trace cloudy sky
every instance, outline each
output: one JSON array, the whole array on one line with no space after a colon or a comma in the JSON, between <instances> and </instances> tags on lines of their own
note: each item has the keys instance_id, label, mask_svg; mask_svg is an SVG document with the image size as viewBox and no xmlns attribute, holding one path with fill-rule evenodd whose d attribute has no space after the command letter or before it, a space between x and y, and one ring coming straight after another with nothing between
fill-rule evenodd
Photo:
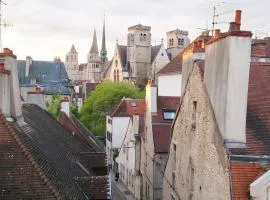
<instances>
[{"instance_id":1,"label":"cloudy sky","mask_svg":"<svg viewBox=\"0 0 270 200\"><path fill-rule=\"evenodd\" d=\"M200 0L137 0L135 1L127 0L26 0L4 0L7 5L2 5L2 14L3 22L9 24L10 26L2 28L2 33L3 47L8 47L12 49L19 59L23 59L28 55L32 56L34 60L51 60L56 56L60 56L63 61L66 54L73 43L79 53L79 62L86 62L86 55L90 48L92 40L93 30L96 29L100 47L103 19L104 13L106 17L107 50L110 58L113 53L116 41L117 39L120 44L126 44L126 40L127 28L138 23L152 27L152 44L159 44L162 38L166 39L166 32L177 28L189 31L190 38L193 39L201 32L200 28L211 28L211 23L213 11L213 6L217 4L218 21L222 22L216 26L226 31L228 26L227 22L232 21L234 17L234 10L239 9L243 10L242 21L242 28L253 31L255 37L264 37L270 34L270 26L269 22L270 14L268 7L270 6L269 0L230 0L226 1Z\"/></svg>"}]
</instances>

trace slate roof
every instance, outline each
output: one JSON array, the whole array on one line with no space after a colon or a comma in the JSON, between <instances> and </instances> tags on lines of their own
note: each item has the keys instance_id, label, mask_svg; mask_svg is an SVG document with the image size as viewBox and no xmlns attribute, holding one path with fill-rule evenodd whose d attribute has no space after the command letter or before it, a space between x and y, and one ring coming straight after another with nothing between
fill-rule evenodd
<instances>
[{"instance_id":1,"label":"slate roof","mask_svg":"<svg viewBox=\"0 0 270 200\"><path fill-rule=\"evenodd\" d=\"M182 53L180 53L171 61L163 68L157 73L158 75L165 74L180 74L182 71Z\"/></svg>"},{"instance_id":2,"label":"slate roof","mask_svg":"<svg viewBox=\"0 0 270 200\"><path fill-rule=\"evenodd\" d=\"M262 168L259 164L255 163L231 162L230 166L231 168L231 172L232 192L233 200L245 200L250 199L249 190L250 189L249 185L262 175L264 173Z\"/></svg>"},{"instance_id":3,"label":"slate roof","mask_svg":"<svg viewBox=\"0 0 270 200\"><path fill-rule=\"evenodd\" d=\"M20 86L33 86L33 84L31 84L31 79L35 78L36 80L36 84L44 86L44 93L47 94L52 94L56 93L65 94L70 94L70 92L68 86L70 85L68 76L63 62L59 62L39 61L35 61L33 60L32 64L30 66L29 72L29 76L25 78L25 71L26 61L24 60L19 60L17 61L18 71L18 75Z\"/></svg>"},{"instance_id":4,"label":"slate roof","mask_svg":"<svg viewBox=\"0 0 270 200\"><path fill-rule=\"evenodd\" d=\"M51 182L44 178L42 173L34 160L13 130L8 124L3 115L0 112L0 198L4 200L7 199L57 199L57 195L56 191L52 187Z\"/></svg>"},{"instance_id":5,"label":"slate roof","mask_svg":"<svg viewBox=\"0 0 270 200\"><path fill-rule=\"evenodd\" d=\"M159 45L151 46L151 63L154 61L157 55L160 50L162 45L161 44Z\"/></svg>"},{"instance_id":6,"label":"slate roof","mask_svg":"<svg viewBox=\"0 0 270 200\"><path fill-rule=\"evenodd\" d=\"M246 148L236 149L230 149L232 154L241 155L270 155L270 101L270 86L269 88L270 80L270 63L251 63L250 70L249 80L248 97L247 114L246 121L246 140L247 138Z\"/></svg>"},{"instance_id":7,"label":"slate roof","mask_svg":"<svg viewBox=\"0 0 270 200\"><path fill-rule=\"evenodd\" d=\"M125 117L123 116L128 116L137 115L144 116L145 108L145 100L143 99L122 99L118 106L114 109L111 115L111 117L118 116Z\"/></svg>"},{"instance_id":8,"label":"slate roof","mask_svg":"<svg viewBox=\"0 0 270 200\"><path fill-rule=\"evenodd\" d=\"M180 98L178 97L168 97L158 96L157 99L157 112L156 114L152 114L152 128L154 145L154 149L156 153L167 153L169 150L171 134L171 126L173 121L171 120L164 120L163 117L163 109L168 108L166 109L171 109L176 111L178 107L180 104Z\"/></svg>"},{"instance_id":9,"label":"slate roof","mask_svg":"<svg viewBox=\"0 0 270 200\"><path fill-rule=\"evenodd\" d=\"M124 67L125 67L127 60L127 46L123 45L118 45L119 56L121 60L123 68Z\"/></svg>"},{"instance_id":10,"label":"slate roof","mask_svg":"<svg viewBox=\"0 0 270 200\"><path fill-rule=\"evenodd\" d=\"M47 178L52 182L62 199L96 199L94 195L100 195L86 188L82 188L75 180L76 178L88 181L87 184L91 184L91 180L95 177L95 170L88 166L82 164L84 160L80 153L94 152L93 148L87 140L80 135L73 135L66 130L61 124L54 120L50 114L33 104L23 104L22 108L24 120L28 124L20 128L17 124L13 124L13 125L19 138L29 151ZM105 200L107 196L107 184L103 184L105 179L107 179L106 175L99 179L102 180L99 185L96 183L100 189L100 190ZM92 195L87 197L86 194Z\"/></svg>"}]
</instances>

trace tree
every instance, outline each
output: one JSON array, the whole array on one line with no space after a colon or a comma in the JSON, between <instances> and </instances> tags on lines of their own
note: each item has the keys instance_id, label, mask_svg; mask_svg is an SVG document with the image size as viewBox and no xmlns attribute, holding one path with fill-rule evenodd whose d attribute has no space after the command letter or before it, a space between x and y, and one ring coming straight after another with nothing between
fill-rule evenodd
<instances>
[{"instance_id":1,"label":"tree","mask_svg":"<svg viewBox=\"0 0 270 200\"><path fill-rule=\"evenodd\" d=\"M101 136L105 136L106 119L106 115L111 111L113 106L120 103L120 101L123 97L140 99L144 98L145 91L141 90L135 86L129 83L111 82L104 82L96 87L96 89L92 92L90 96L88 96L83 105L80 114L80 119L84 124L87 127L94 133Z\"/></svg>"},{"instance_id":2,"label":"tree","mask_svg":"<svg viewBox=\"0 0 270 200\"><path fill-rule=\"evenodd\" d=\"M60 111L60 106L61 108L60 102L61 104L60 99L60 95L58 94L54 94L52 97L52 99L50 103L48 105L48 112L51 113L54 118L57 119L58 115L59 117Z\"/></svg>"}]
</instances>

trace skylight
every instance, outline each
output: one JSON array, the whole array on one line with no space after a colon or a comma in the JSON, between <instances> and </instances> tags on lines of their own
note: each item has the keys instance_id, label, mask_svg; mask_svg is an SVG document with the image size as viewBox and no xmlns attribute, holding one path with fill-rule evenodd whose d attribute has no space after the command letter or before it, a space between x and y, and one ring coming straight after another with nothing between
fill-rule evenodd
<instances>
[{"instance_id":1,"label":"skylight","mask_svg":"<svg viewBox=\"0 0 270 200\"><path fill-rule=\"evenodd\" d=\"M166 120L173 120L175 118L176 112L175 110L171 109L163 109L163 119Z\"/></svg>"}]
</instances>

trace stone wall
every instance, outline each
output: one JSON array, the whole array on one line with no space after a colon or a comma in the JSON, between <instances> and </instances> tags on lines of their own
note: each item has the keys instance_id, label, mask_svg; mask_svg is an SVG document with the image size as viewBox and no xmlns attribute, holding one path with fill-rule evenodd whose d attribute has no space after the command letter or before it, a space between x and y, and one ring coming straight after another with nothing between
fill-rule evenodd
<instances>
[{"instance_id":1,"label":"stone wall","mask_svg":"<svg viewBox=\"0 0 270 200\"><path fill-rule=\"evenodd\" d=\"M230 199L229 166L228 155L223 143L224 141L217 127L213 110L206 92L203 82L202 76L198 67L195 65L189 78L180 109L177 114L173 129L173 133L171 142L169 158L167 164L163 180L163 199L170 199L172 194L175 199L190 199L188 198L204 200L213 199L226 200ZM173 172L175 172L175 181L173 181Z\"/></svg>"}]
</instances>

